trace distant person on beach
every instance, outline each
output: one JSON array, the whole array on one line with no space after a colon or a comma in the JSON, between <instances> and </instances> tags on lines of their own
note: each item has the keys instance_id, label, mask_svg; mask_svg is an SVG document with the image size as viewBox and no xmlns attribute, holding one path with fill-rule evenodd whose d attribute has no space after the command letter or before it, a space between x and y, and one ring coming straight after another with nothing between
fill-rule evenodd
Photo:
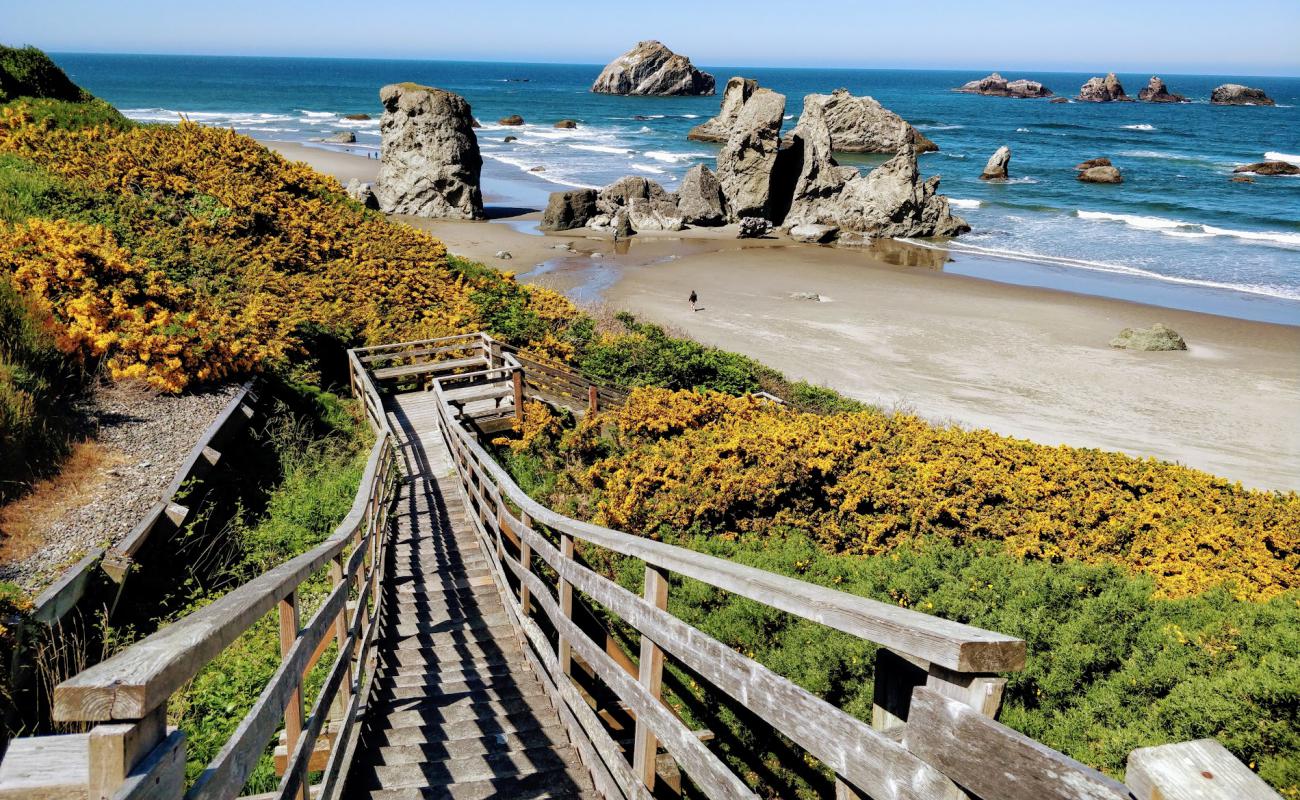
<instances>
[{"instance_id":1,"label":"distant person on beach","mask_svg":"<svg viewBox=\"0 0 1300 800\"><path fill-rule=\"evenodd\" d=\"M688 299L692 306L693 311L698 311L697 305L698 297L696 291L692 290L690 294Z\"/></svg>"}]
</instances>

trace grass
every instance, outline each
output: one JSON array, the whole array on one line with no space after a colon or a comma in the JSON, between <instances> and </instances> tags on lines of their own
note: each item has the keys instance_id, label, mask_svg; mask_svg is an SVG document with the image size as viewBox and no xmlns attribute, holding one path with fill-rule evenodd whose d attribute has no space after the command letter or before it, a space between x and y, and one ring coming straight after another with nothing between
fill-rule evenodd
<instances>
[{"instance_id":1,"label":"grass","mask_svg":"<svg viewBox=\"0 0 1300 800\"><path fill-rule=\"evenodd\" d=\"M62 518L66 513L87 503L109 479L108 471L123 460L121 454L110 450L96 442L87 440L74 443L55 476L37 481L24 496L0 506L0 563L9 563L27 558L47 544L46 536L57 532L50 529L49 520Z\"/></svg>"}]
</instances>

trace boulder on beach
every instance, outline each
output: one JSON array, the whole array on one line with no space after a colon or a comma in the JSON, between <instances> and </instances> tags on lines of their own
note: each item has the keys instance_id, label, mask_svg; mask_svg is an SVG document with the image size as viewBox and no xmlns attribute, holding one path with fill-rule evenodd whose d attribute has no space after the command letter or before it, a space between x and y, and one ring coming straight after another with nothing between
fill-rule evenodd
<instances>
[{"instance_id":1,"label":"boulder on beach","mask_svg":"<svg viewBox=\"0 0 1300 800\"><path fill-rule=\"evenodd\" d=\"M1249 105L1272 106L1276 104L1263 90L1242 85L1229 83L1218 86L1212 92L1210 102L1217 105Z\"/></svg>"},{"instance_id":2,"label":"boulder on beach","mask_svg":"<svg viewBox=\"0 0 1300 800\"><path fill-rule=\"evenodd\" d=\"M912 144L918 153L937 151L939 147L898 115L884 107L871 96L854 96L846 89L840 88L828 95L818 94L807 95L804 100L804 114L808 114L809 105L820 105L830 134L832 149L837 152L860 153L897 153L906 142Z\"/></svg>"},{"instance_id":3,"label":"boulder on beach","mask_svg":"<svg viewBox=\"0 0 1300 800\"><path fill-rule=\"evenodd\" d=\"M613 217L612 228L615 239L625 239L635 234L636 232L632 225L629 212L626 208L622 208Z\"/></svg>"},{"instance_id":4,"label":"boulder on beach","mask_svg":"<svg viewBox=\"0 0 1300 800\"><path fill-rule=\"evenodd\" d=\"M1184 96L1171 93L1162 79L1157 76L1151 76L1147 86L1139 91L1138 99L1143 102L1166 103L1182 103L1187 101Z\"/></svg>"},{"instance_id":5,"label":"boulder on beach","mask_svg":"<svg viewBox=\"0 0 1300 800\"><path fill-rule=\"evenodd\" d=\"M684 226L684 219L677 206L677 198L663 189L658 183L639 176L628 176L606 186L599 191L596 202L599 213L615 220L620 213L625 213L632 228L638 231L662 230L667 231L681 230Z\"/></svg>"},{"instance_id":6,"label":"boulder on beach","mask_svg":"<svg viewBox=\"0 0 1300 800\"><path fill-rule=\"evenodd\" d=\"M354 132L350 131L342 131L323 138L321 141L325 143L351 144L356 142L356 137Z\"/></svg>"},{"instance_id":7,"label":"boulder on beach","mask_svg":"<svg viewBox=\"0 0 1300 800\"><path fill-rule=\"evenodd\" d=\"M616 59L604 68L591 87L591 92L622 95L679 96L684 95L712 95L715 89L714 77L695 68L688 58L674 53L657 40L641 41L632 49Z\"/></svg>"},{"instance_id":8,"label":"boulder on beach","mask_svg":"<svg viewBox=\"0 0 1300 800\"><path fill-rule=\"evenodd\" d=\"M380 121L381 155L375 192L383 212L440 218L481 219L484 215L480 183L482 160L473 128L470 104L455 93L411 83L401 83L384 86L379 95L384 108Z\"/></svg>"},{"instance_id":9,"label":"boulder on beach","mask_svg":"<svg viewBox=\"0 0 1300 800\"><path fill-rule=\"evenodd\" d=\"M730 136L717 157L717 174L727 200L729 217L733 221L752 216L767 216L771 201L771 183L780 144L780 132L785 106L785 96L767 89L757 89L743 107Z\"/></svg>"},{"instance_id":10,"label":"boulder on beach","mask_svg":"<svg viewBox=\"0 0 1300 800\"><path fill-rule=\"evenodd\" d=\"M1077 178L1081 182L1109 184L1117 184L1122 183L1122 176L1119 170L1112 166L1095 166L1079 171Z\"/></svg>"},{"instance_id":11,"label":"boulder on beach","mask_svg":"<svg viewBox=\"0 0 1300 800\"><path fill-rule=\"evenodd\" d=\"M825 243L833 241L839 235L839 230L836 226L820 224L802 224L793 226L788 231L790 238L796 241L806 243ZM820 299L815 296L807 299Z\"/></svg>"},{"instance_id":12,"label":"boulder on beach","mask_svg":"<svg viewBox=\"0 0 1300 800\"><path fill-rule=\"evenodd\" d=\"M551 193L539 227L543 230L560 231L583 227L598 214L597 201L597 191L593 189L575 189L566 191L559 191Z\"/></svg>"},{"instance_id":13,"label":"boulder on beach","mask_svg":"<svg viewBox=\"0 0 1300 800\"><path fill-rule=\"evenodd\" d=\"M998 148L988 161L980 177L983 180L1006 180L1009 176L1008 171L1011 155L1010 148L1004 145Z\"/></svg>"},{"instance_id":14,"label":"boulder on beach","mask_svg":"<svg viewBox=\"0 0 1300 800\"><path fill-rule=\"evenodd\" d=\"M947 198L937 193L939 178L921 179L914 147L909 142L891 159L864 176L855 168L838 166L831 154L831 138L821 106L814 104L806 107L806 112L794 135L793 147L801 156L800 169L784 224L792 230L800 226L823 225L836 228L841 239L848 234L855 238L952 236L971 230L965 221L952 215Z\"/></svg>"},{"instance_id":15,"label":"boulder on beach","mask_svg":"<svg viewBox=\"0 0 1300 800\"><path fill-rule=\"evenodd\" d=\"M761 238L769 234L773 226L766 218L753 216L749 217L744 217L739 220L739 226L737 234L737 238Z\"/></svg>"},{"instance_id":16,"label":"boulder on beach","mask_svg":"<svg viewBox=\"0 0 1300 800\"><path fill-rule=\"evenodd\" d=\"M757 81L737 76L729 79L724 89L719 112L716 116L692 128L688 133L687 138L693 140L722 143L726 142L731 133L743 107L758 87Z\"/></svg>"},{"instance_id":17,"label":"boulder on beach","mask_svg":"<svg viewBox=\"0 0 1300 800\"><path fill-rule=\"evenodd\" d=\"M994 96L1018 98L1035 98L1048 97L1052 95L1052 91L1039 82L1026 79L1020 79L1009 81L995 71L987 77L971 81L956 89L958 92L979 94L989 96Z\"/></svg>"},{"instance_id":18,"label":"boulder on beach","mask_svg":"<svg viewBox=\"0 0 1300 800\"><path fill-rule=\"evenodd\" d=\"M1125 328L1109 343L1112 348L1145 351L1174 351L1187 350L1187 346L1182 336L1162 323L1155 323L1149 328Z\"/></svg>"},{"instance_id":19,"label":"boulder on beach","mask_svg":"<svg viewBox=\"0 0 1300 800\"><path fill-rule=\"evenodd\" d=\"M351 198L359 202L368 209L379 210L379 204L373 188L373 184L354 178L349 182L345 188L346 194Z\"/></svg>"},{"instance_id":20,"label":"boulder on beach","mask_svg":"<svg viewBox=\"0 0 1300 800\"><path fill-rule=\"evenodd\" d=\"M525 120L519 114L514 114L502 118L498 120L498 125L509 126L521 126L525 124Z\"/></svg>"},{"instance_id":21,"label":"boulder on beach","mask_svg":"<svg viewBox=\"0 0 1300 800\"><path fill-rule=\"evenodd\" d=\"M360 121L371 120L371 115L364 113L357 113L355 114L349 114L344 116L344 119L354 121Z\"/></svg>"},{"instance_id":22,"label":"boulder on beach","mask_svg":"<svg viewBox=\"0 0 1300 800\"><path fill-rule=\"evenodd\" d=\"M678 192L678 209L683 219L687 224L703 226L714 226L724 224L726 220L726 204L721 185L715 174L706 165L700 164L690 168L684 177Z\"/></svg>"},{"instance_id":23,"label":"boulder on beach","mask_svg":"<svg viewBox=\"0 0 1300 800\"><path fill-rule=\"evenodd\" d=\"M1086 170L1095 167L1108 166L1112 166L1111 160L1105 156L1084 161L1075 166L1075 170Z\"/></svg>"},{"instance_id":24,"label":"boulder on beach","mask_svg":"<svg viewBox=\"0 0 1300 800\"><path fill-rule=\"evenodd\" d=\"M1234 173L1250 173L1267 176L1280 175L1300 175L1300 166L1286 161L1272 160L1239 166L1234 169Z\"/></svg>"},{"instance_id":25,"label":"boulder on beach","mask_svg":"<svg viewBox=\"0 0 1300 800\"><path fill-rule=\"evenodd\" d=\"M1091 78L1081 86L1077 100L1084 102L1104 102L1127 101L1132 100L1126 95L1121 83L1112 71L1105 78L1097 77Z\"/></svg>"},{"instance_id":26,"label":"boulder on beach","mask_svg":"<svg viewBox=\"0 0 1300 800\"><path fill-rule=\"evenodd\" d=\"M561 129L574 129L578 128L578 124L575 120L569 119L563 119L554 123L554 128Z\"/></svg>"}]
</instances>

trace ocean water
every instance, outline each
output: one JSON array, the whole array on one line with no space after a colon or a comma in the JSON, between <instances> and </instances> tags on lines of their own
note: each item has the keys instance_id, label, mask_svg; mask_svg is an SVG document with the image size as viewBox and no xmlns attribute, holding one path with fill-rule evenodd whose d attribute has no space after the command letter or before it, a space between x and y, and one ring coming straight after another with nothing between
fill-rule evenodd
<instances>
[{"instance_id":1,"label":"ocean water","mask_svg":"<svg viewBox=\"0 0 1300 800\"><path fill-rule=\"evenodd\" d=\"M989 71L764 69L703 66L723 84L730 75L744 75L787 95L787 130L796 122L805 94L842 88L871 95L918 127L941 148L920 158L923 173L941 175L941 189L974 230L949 245L957 251L1087 273L1087 283L1140 280L1232 296L1237 302L1268 299L1275 312L1271 317L1300 324L1300 177L1256 177L1253 184L1231 183L1233 166L1271 158L1300 164L1300 78L1162 75L1172 91L1188 96L1191 104L1063 104L959 94L950 89ZM505 170L543 168L536 176L559 187L601 186L627 174L645 175L673 190L690 165L713 162L718 146L687 141L687 130L716 113L721 98L630 98L591 94L588 89L600 66L430 61L58 54L56 59L76 81L140 121L173 122L182 114L197 122L231 127L265 140L311 141L345 129L357 133L356 150L378 150L379 86L409 80L445 88L467 97L483 127L478 133L482 154ZM1229 80L1263 88L1278 107L1218 107L1207 104L1212 87ZM1074 163L1106 155L1125 173L1122 186L1078 183ZM1012 148L1011 180L1000 185L977 180L988 155L1004 143ZM1089 74L1003 72L1008 76L1040 79L1059 95L1073 96ZM840 161L869 169L886 156L843 156ZM1125 87L1134 97L1149 75L1120 74ZM508 128L495 123L506 114L521 114L528 124ZM552 127L562 117L580 122L574 131ZM368 122L342 119L354 113L369 113Z\"/></svg>"}]
</instances>

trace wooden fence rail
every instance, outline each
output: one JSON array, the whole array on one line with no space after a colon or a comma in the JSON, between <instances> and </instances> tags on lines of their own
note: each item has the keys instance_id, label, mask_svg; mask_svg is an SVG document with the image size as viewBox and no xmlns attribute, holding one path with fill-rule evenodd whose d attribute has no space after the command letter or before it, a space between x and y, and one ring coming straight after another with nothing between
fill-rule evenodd
<instances>
[{"instance_id":1,"label":"wooden fence rail","mask_svg":"<svg viewBox=\"0 0 1300 800\"><path fill-rule=\"evenodd\" d=\"M563 390L564 397L619 400L571 372L518 354L482 333L350 350L351 386L377 436L353 509L329 540L239 587L214 603L61 684L54 693L58 718L102 723L83 739L28 739L0 765L0 797L182 797L184 740L163 725L168 698L262 616L278 608L282 664L230 740L187 793L189 798L236 798L258 756L280 730L284 771L279 798L337 798L356 739L358 709L367 693L372 653L397 439L388 426L383 386L433 391L438 425L454 466L464 507L522 646L600 794L608 798L654 798L672 772L711 798L754 798L756 788L663 701L665 665L678 664L719 696L727 696L836 776L836 798L1028 800L1032 798L1213 799L1278 797L1249 770L1211 740L1134 751L1126 786L996 722L1005 674L1025 667L1024 641L569 518L533 501L494 460L477 438L483 420L522 415L527 386ZM872 721L860 720L681 620L669 612L668 595L679 580L687 578L879 645ZM632 592L587 566L582 555L601 551L640 560L645 565L642 592ZM583 680L594 680L634 719L630 738L617 737ZM340 652L309 708L302 697L304 676L331 641ZM304 626L300 593L305 581L327 567L332 586ZM593 607L633 633L636 659L604 631ZM324 764L313 761L327 724L332 742ZM68 764L81 760L86 770L68 777ZM323 780L309 788L308 773L318 771Z\"/></svg>"}]
</instances>

